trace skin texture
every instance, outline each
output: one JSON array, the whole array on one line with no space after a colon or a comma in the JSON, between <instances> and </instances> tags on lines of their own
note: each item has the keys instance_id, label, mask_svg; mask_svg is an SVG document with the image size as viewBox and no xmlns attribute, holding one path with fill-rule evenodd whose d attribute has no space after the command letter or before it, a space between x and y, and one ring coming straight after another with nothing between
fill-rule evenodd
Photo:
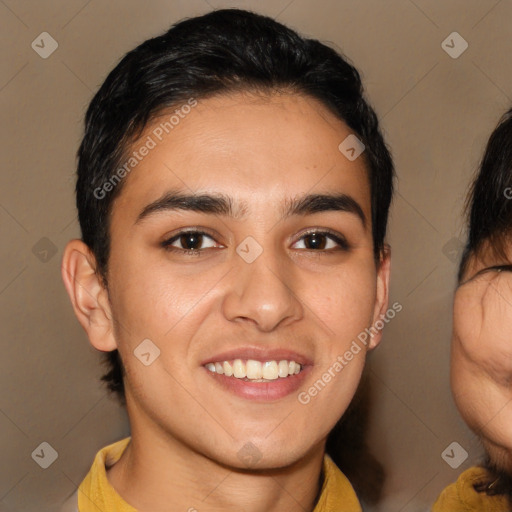
<instances>
[{"instance_id":1,"label":"skin texture","mask_svg":"<svg viewBox=\"0 0 512 512\"><path fill-rule=\"evenodd\" d=\"M512 272L504 270L500 272L489 268L506 262L495 260L484 247L479 257L472 258L455 295L454 306L454 322L452 344L451 380L454 397L461 414L470 427L480 436L485 448L494 464L501 470L512 473Z\"/></svg>"},{"instance_id":2,"label":"skin texture","mask_svg":"<svg viewBox=\"0 0 512 512\"><path fill-rule=\"evenodd\" d=\"M201 364L207 357L244 345L292 349L311 358L313 365L302 390L307 389L347 350L358 334L386 313L388 297L389 252L377 267L373 253L369 181L363 156L350 163L337 146L352 132L316 100L301 95L232 93L203 100L131 172L113 208L107 294L94 273L94 259L84 243L73 239L66 248L63 261L63 278L77 316L94 347L104 352L118 348L126 369L125 388L133 439L120 461L107 472L110 482L124 499L142 512L176 510L301 511L314 509L326 437L349 404L358 386L367 350L361 350L326 387L305 406L297 401L298 392L272 402L256 403L234 395L217 385ZM162 211L136 223L137 216L145 206L173 188L189 193L220 193L230 196L242 218L185 211ZM366 225L352 212L330 211L282 218L283 202L304 195L336 192L351 195L366 215ZM178 240L172 253L160 244L188 227L199 227L209 232L200 255L182 254ZM351 247L345 251L327 237L323 251L305 244L304 231L310 228L327 229L344 236ZM253 263L246 263L234 250L248 235L254 238L264 251ZM152 365L144 366L132 353L148 337L162 352ZM250 441L262 455L255 469L249 469L237 454ZM380 342L380 333L369 342L369 350ZM158 123L157 119L141 137L143 141Z\"/></svg>"}]
</instances>

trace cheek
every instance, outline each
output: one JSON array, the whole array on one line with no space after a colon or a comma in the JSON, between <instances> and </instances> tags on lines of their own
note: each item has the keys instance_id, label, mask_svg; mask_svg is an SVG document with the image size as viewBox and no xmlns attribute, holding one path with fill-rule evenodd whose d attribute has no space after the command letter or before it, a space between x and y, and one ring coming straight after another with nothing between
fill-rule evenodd
<instances>
[{"instance_id":1,"label":"cheek","mask_svg":"<svg viewBox=\"0 0 512 512\"><path fill-rule=\"evenodd\" d=\"M453 313L453 325L454 339L458 339L468 353L476 355L480 345L476 343L481 331L482 323L481 325L482 308L474 296L466 292L460 291L455 294Z\"/></svg>"},{"instance_id":2,"label":"cheek","mask_svg":"<svg viewBox=\"0 0 512 512\"><path fill-rule=\"evenodd\" d=\"M359 326L361 328L367 327L371 320L375 302L376 286L375 274L367 267L358 271L358 269L345 270L337 275L325 276L320 286L315 287L315 296L318 307L318 314L324 317L336 332L345 332L351 327Z\"/></svg>"},{"instance_id":3,"label":"cheek","mask_svg":"<svg viewBox=\"0 0 512 512\"><path fill-rule=\"evenodd\" d=\"M500 306L489 298L477 293L463 293L459 291L456 296L454 307L454 330L452 342L451 379L452 389L456 404L464 420L478 435L499 446L509 446L512 435L512 414L510 381L512 374L512 353L509 342L511 338L508 334L510 323L505 320Z\"/></svg>"},{"instance_id":4,"label":"cheek","mask_svg":"<svg viewBox=\"0 0 512 512\"><path fill-rule=\"evenodd\" d=\"M223 275L217 270L201 273L201 278L191 275L188 269L176 269L156 261L146 261L140 265L135 261L126 260L113 277L112 282L117 283L113 293L113 301L117 318L124 324L132 339L146 338L163 339L171 335L172 331L182 329L187 322L181 321L189 316L193 317L196 311L204 307L210 300L209 292L213 290Z\"/></svg>"},{"instance_id":5,"label":"cheek","mask_svg":"<svg viewBox=\"0 0 512 512\"><path fill-rule=\"evenodd\" d=\"M309 386L301 390L308 397L309 422L317 426L325 436L346 410L355 393L361 377L366 357L367 348L358 338L371 324L374 308L376 289L376 277L372 265L360 266L353 265L348 269L312 281L308 281L309 285L303 287L301 297L305 298L306 304L305 313L315 327L317 336L319 364Z\"/></svg>"},{"instance_id":6,"label":"cheek","mask_svg":"<svg viewBox=\"0 0 512 512\"><path fill-rule=\"evenodd\" d=\"M456 403L462 417L469 427L486 443L503 449L512 450L512 409L510 393L504 392L491 381L468 374L465 379L462 373L457 386L454 386L454 394Z\"/></svg>"},{"instance_id":7,"label":"cheek","mask_svg":"<svg viewBox=\"0 0 512 512\"><path fill-rule=\"evenodd\" d=\"M487 374L491 380L504 384L509 382L512 377L512 306L505 303L499 293L494 293L494 289L484 293L457 292L454 304L454 337L460 346L461 356L465 357L483 372Z\"/></svg>"}]
</instances>

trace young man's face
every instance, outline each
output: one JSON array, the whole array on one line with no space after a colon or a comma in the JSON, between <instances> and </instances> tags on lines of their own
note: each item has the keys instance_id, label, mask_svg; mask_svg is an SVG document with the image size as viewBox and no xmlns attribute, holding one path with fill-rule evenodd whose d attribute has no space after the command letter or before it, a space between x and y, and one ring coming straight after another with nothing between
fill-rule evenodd
<instances>
[{"instance_id":1,"label":"young man's face","mask_svg":"<svg viewBox=\"0 0 512 512\"><path fill-rule=\"evenodd\" d=\"M489 267L502 263L491 256L490 251L484 250L481 258L472 258L455 296L454 307L454 324L452 342L451 378L454 397L461 414L470 427L480 436L491 459L500 469L512 474L512 280L512 274L509 270L499 272Z\"/></svg>"},{"instance_id":2,"label":"young man's face","mask_svg":"<svg viewBox=\"0 0 512 512\"><path fill-rule=\"evenodd\" d=\"M153 132L168 115L155 121L132 149L136 150L150 135L157 144L126 178L122 192L113 205L108 282L110 302L98 291L100 307L93 321L82 321L94 346L102 351L118 348L126 369L125 386L133 435L150 436L164 443L169 441L232 467L245 467L251 458L258 468L280 467L321 449L327 435L350 403L360 379L367 349L363 349L338 372L332 369L358 336L386 311L389 257L376 269L373 252L369 180L363 156L350 162L337 147L352 132L317 101L297 95L257 97L239 93L202 100L159 142ZM228 362L243 371L247 359L261 361L296 361L304 366L300 373L263 382L251 382L209 371L205 364ZM160 208L138 218L148 205L166 196L178 194L190 196L214 196L201 207L206 210L220 198L231 203L231 213L220 208L215 212ZM159 357L146 366L133 352L153 354L152 344L137 348L146 339L160 349ZM299 393L308 391L331 367L331 374L305 404L299 402ZM308 202L305 197L326 194L324 199ZM380 339L379 334L367 345L372 349ZM257 362L250 365L257 372Z\"/></svg>"}]
</instances>

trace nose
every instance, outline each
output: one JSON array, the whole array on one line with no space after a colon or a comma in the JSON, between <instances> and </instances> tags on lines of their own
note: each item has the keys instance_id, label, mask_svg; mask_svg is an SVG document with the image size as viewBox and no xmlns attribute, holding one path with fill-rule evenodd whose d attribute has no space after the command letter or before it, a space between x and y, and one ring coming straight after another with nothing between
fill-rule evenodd
<instances>
[{"instance_id":1,"label":"nose","mask_svg":"<svg viewBox=\"0 0 512 512\"><path fill-rule=\"evenodd\" d=\"M254 262L248 263L240 259L235 263L237 267L232 274L230 286L224 297L223 306L223 314L228 321L253 323L261 332L271 332L279 326L287 325L301 319L303 315L303 306L300 300L293 291L293 272L289 265L282 258L266 249ZM236 254L234 258L240 258Z\"/></svg>"}]
</instances>

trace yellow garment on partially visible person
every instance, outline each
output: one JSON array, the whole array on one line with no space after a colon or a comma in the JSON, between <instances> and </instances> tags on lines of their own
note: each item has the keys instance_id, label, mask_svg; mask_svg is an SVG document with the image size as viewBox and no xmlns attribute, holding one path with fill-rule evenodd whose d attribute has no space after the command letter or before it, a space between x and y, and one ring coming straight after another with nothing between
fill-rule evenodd
<instances>
[{"instance_id":1,"label":"yellow garment on partially visible person","mask_svg":"<svg viewBox=\"0 0 512 512\"><path fill-rule=\"evenodd\" d=\"M78 489L78 512L138 512L135 508L126 503L110 484L106 474L106 468L118 461L131 438L126 438L103 448L97 454L90 470ZM323 471L325 476L318 501L313 512L362 512L360 504L350 483L329 456L325 454L323 464Z\"/></svg>"},{"instance_id":2,"label":"yellow garment on partially visible person","mask_svg":"<svg viewBox=\"0 0 512 512\"><path fill-rule=\"evenodd\" d=\"M504 496L489 496L484 493L477 492L472 485L486 481L490 478L486 469L482 467L472 467L461 474L456 482L450 485L444 489L436 501L431 512L511 512L512 508Z\"/></svg>"}]
</instances>

